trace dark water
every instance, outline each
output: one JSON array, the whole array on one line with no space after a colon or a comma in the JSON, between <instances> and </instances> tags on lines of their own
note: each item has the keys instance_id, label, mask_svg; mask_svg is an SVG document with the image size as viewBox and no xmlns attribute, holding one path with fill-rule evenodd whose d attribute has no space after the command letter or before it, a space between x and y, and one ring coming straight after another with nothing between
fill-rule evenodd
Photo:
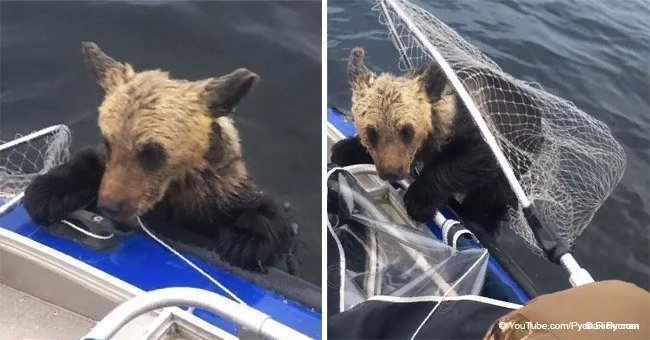
<instances>
[{"instance_id":1,"label":"dark water","mask_svg":"<svg viewBox=\"0 0 650 340\"><path fill-rule=\"evenodd\" d=\"M493 59L506 71L519 78L540 83L547 91L572 101L580 108L605 122L623 145L627 156L627 167L623 180L576 242L576 258L597 280L619 279L631 282L650 290L650 37L648 21L650 10L648 2L642 0L622 1L466 1L418 1L426 8ZM397 53L388 39L386 28L378 23L376 12L371 12L374 1L328 1L328 104L349 109L350 95L345 69L350 48L363 45L367 53L367 63L376 70L397 72ZM509 235L502 235L507 238L508 247L547 292L568 286L564 272L556 266L530 255L518 239Z\"/></svg>"},{"instance_id":2,"label":"dark water","mask_svg":"<svg viewBox=\"0 0 650 340\"><path fill-rule=\"evenodd\" d=\"M246 67L261 75L262 81L240 106L236 120L243 142L244 156L252 173L262 188L291 203L293 212L301 227L303 278L320 285L321 279L321 40L321 4L317 2L248 2L244 3L130 2L3 2L1 6L0 85L1 92L0 123L1 139L11 139L16 132L26 132L54 124L67 124L73 131L75 148L100 141L96 124L96 108L103 97L99 87L84 66L80 50L80 41L93 40L115 59L132 62L136 69L163 68L177 78L198 79L222 75L239 67Z\"/></svg>"}]
</instances>

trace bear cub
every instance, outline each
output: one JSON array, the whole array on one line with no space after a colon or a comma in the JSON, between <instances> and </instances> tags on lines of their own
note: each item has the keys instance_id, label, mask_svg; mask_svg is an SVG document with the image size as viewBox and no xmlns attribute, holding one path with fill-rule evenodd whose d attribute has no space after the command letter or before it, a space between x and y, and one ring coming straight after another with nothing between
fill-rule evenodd
<instances>
[{"instance_id":1,"label":"bear cub","mask_svg":"<svg viewBox=\"0 0 650 340\"><path fill-rule=\"evenodd\" d=\"M289 251L291 240L289 223L284 212L273 199L258 190L248 174L242 155L238 133L229 115L260 78L248 69L239 69L224 76L195 81L172 79L166 71L152 70L136 72L130 64L117 61L107 55L93 42L83 42L82 49L85 59L106 94L99 110L98 125L104 141L101 145L79 151L67 162L45 174L36 177L25 192L24 205L34 221L43 224L57 222L73 211L82 208L100 211L114 220L126 222L140 216L145 225L162 234L170 230L187 230L213 241L220 256L232 265L251 270L264 270Z\"/></svg>"},{"instance_id":2,"label":"bear cub","mask_svg":"<svg viewBox=\"0 0 650 340\"><path fill-rule=\"evenodd\" d=\"M375 74L364 65L364 50L356 47L350 54L348 71L352 92L352 114L358 135L338 142L333 146L331 160L341 166L362 163L374 163L381 178L388 181L398 181L412 175L416 178L405 194L404 201L407 212L415 221L424 222L432 218L438 207L446 203L455 194L466 195L457 211L464 217L480 224L486 230L494 232L504 218L508 206L516 209L517 201L488 146L483 140L469 113L438 65L433 63L412 70L401 77L387 73ZM534 149L539 142L537 133L524 137L517 131L503 127L498 127L509 139L526 138ZM482 74L482 82L493 87L508 86L500 79ZM521 105L530 105L530 99L512 92L507 94L518 98L505 98ZM498 110L489 106L497 102L486 98L484 111ZM520 112L521 107L508 108L515 116ZM479 95L490 96L490 91L485 91ZM535 125L539 128L538 118L533 118Z\"/></svg>"}]
</instances>

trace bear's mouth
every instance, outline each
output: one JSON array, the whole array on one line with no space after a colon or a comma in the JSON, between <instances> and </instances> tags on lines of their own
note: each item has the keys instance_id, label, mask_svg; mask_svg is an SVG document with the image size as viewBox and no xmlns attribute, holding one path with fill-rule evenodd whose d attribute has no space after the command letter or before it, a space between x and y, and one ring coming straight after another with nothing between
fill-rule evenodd
<instances>
[{"instance_id":1,"label":"bear's mouth","mask_svg":"<svg viewBox=\"0 0 650 340\"><path fill-rule=\"evenodd\" d=\"M116 222L122 223L126 223L136 221L136 219L139 215L135 209L128 209L124 207L114 208L112 206L99 204L98 209L104 216Z\"/></svg>"},{"instance_id":2,"label":"bear's mouth","mask_svg":"<svg viewBox=\"0 0 650 340\"><path fill-rule=\"evenodd\" d=\"M136 222L137 224L137 217L139 216L133 213L119 213L102 211L103 215L116 222L123 223L127 223Z\"/></svg>"},{"instance_id":3,"label":"bear's mouth","mask_svg":"<svg viewBox=\"0 0 650 340\"><path fill-rule=\"evenodd\" d=\"M409 174L409 172L404 170L405 169L389 168L378 168L378 174L381 179L390 182L399 181L407 178Z\"/></svg>"}]
</instances>

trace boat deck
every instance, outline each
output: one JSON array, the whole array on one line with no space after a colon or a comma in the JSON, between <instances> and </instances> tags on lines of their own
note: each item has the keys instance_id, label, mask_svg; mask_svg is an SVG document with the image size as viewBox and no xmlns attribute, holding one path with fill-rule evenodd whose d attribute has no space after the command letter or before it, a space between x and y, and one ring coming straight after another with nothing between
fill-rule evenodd
<instances>
[{"instance_id":1,"label":"boat deck","mask_svg":"<svg viewBox=\"0 0 650 340\"><path fill-rule=\"evenodd\" d=\"M65 339L80 338L90 330L96 322L88 318L8 286L0 283L0 326L1 324L0 339L47 338L58 338Z\"/></svg>"},{"instance_id":2,"label":"boat deck","mask_svg":"<svg viewBox=\"0 0 650 340\"><path fill-rule=\"evenodd\" d=\"M77 339L86 335L97 322L84 316L21 291L0 283L0 331L0 340L19 339ZM156 314L150 313L136 318L119 331L112 339L117 340L130 340L144 337L151 339L150 335L158 327L155 323ZM172 339L189 339L190 337L174 333L165 333L159 338Z\"/></svg>"}]
</instances>

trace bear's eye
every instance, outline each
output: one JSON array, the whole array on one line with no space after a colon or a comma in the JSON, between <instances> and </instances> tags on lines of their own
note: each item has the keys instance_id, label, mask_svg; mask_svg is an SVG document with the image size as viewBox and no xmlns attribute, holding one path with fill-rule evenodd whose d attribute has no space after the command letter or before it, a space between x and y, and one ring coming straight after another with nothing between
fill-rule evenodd
<instances>
[{"instance_id":1,"label":"bear's eye","mask_svg":"<svg viewBox=\"0 0 650 340\"><path fill-rule=\"evenodd\" d=\"M405 144L409 144L413 140L415 132L413 126L410 124L406 124L401 128L399 133L402 140Z\"/></svg>"},{"instance_id":2,"label":"bear's eye","mask_svg":"<svg viewBox=\"0 0 650 340\"><path fill-rule=\"evenodd\" d=\"M379 140L379 135L377 131L374 127L367 127L366 130L366 134L369 141L372 146L376 146L378 144Z\"/></svg>"},{"instance_id":3,"label":"bear's eye","mask_svg":"<svg viewBox=\"0 0 650 340\"><path fill-rule=\"evenodd\" d=\"M143 168L148 171L155 171L161 168L166 163L167 159L167 154L163 147L158 143L153 142L149 142L143 146L140 150L137 155L138 160Z\"/></svg>"}]
</instances>

